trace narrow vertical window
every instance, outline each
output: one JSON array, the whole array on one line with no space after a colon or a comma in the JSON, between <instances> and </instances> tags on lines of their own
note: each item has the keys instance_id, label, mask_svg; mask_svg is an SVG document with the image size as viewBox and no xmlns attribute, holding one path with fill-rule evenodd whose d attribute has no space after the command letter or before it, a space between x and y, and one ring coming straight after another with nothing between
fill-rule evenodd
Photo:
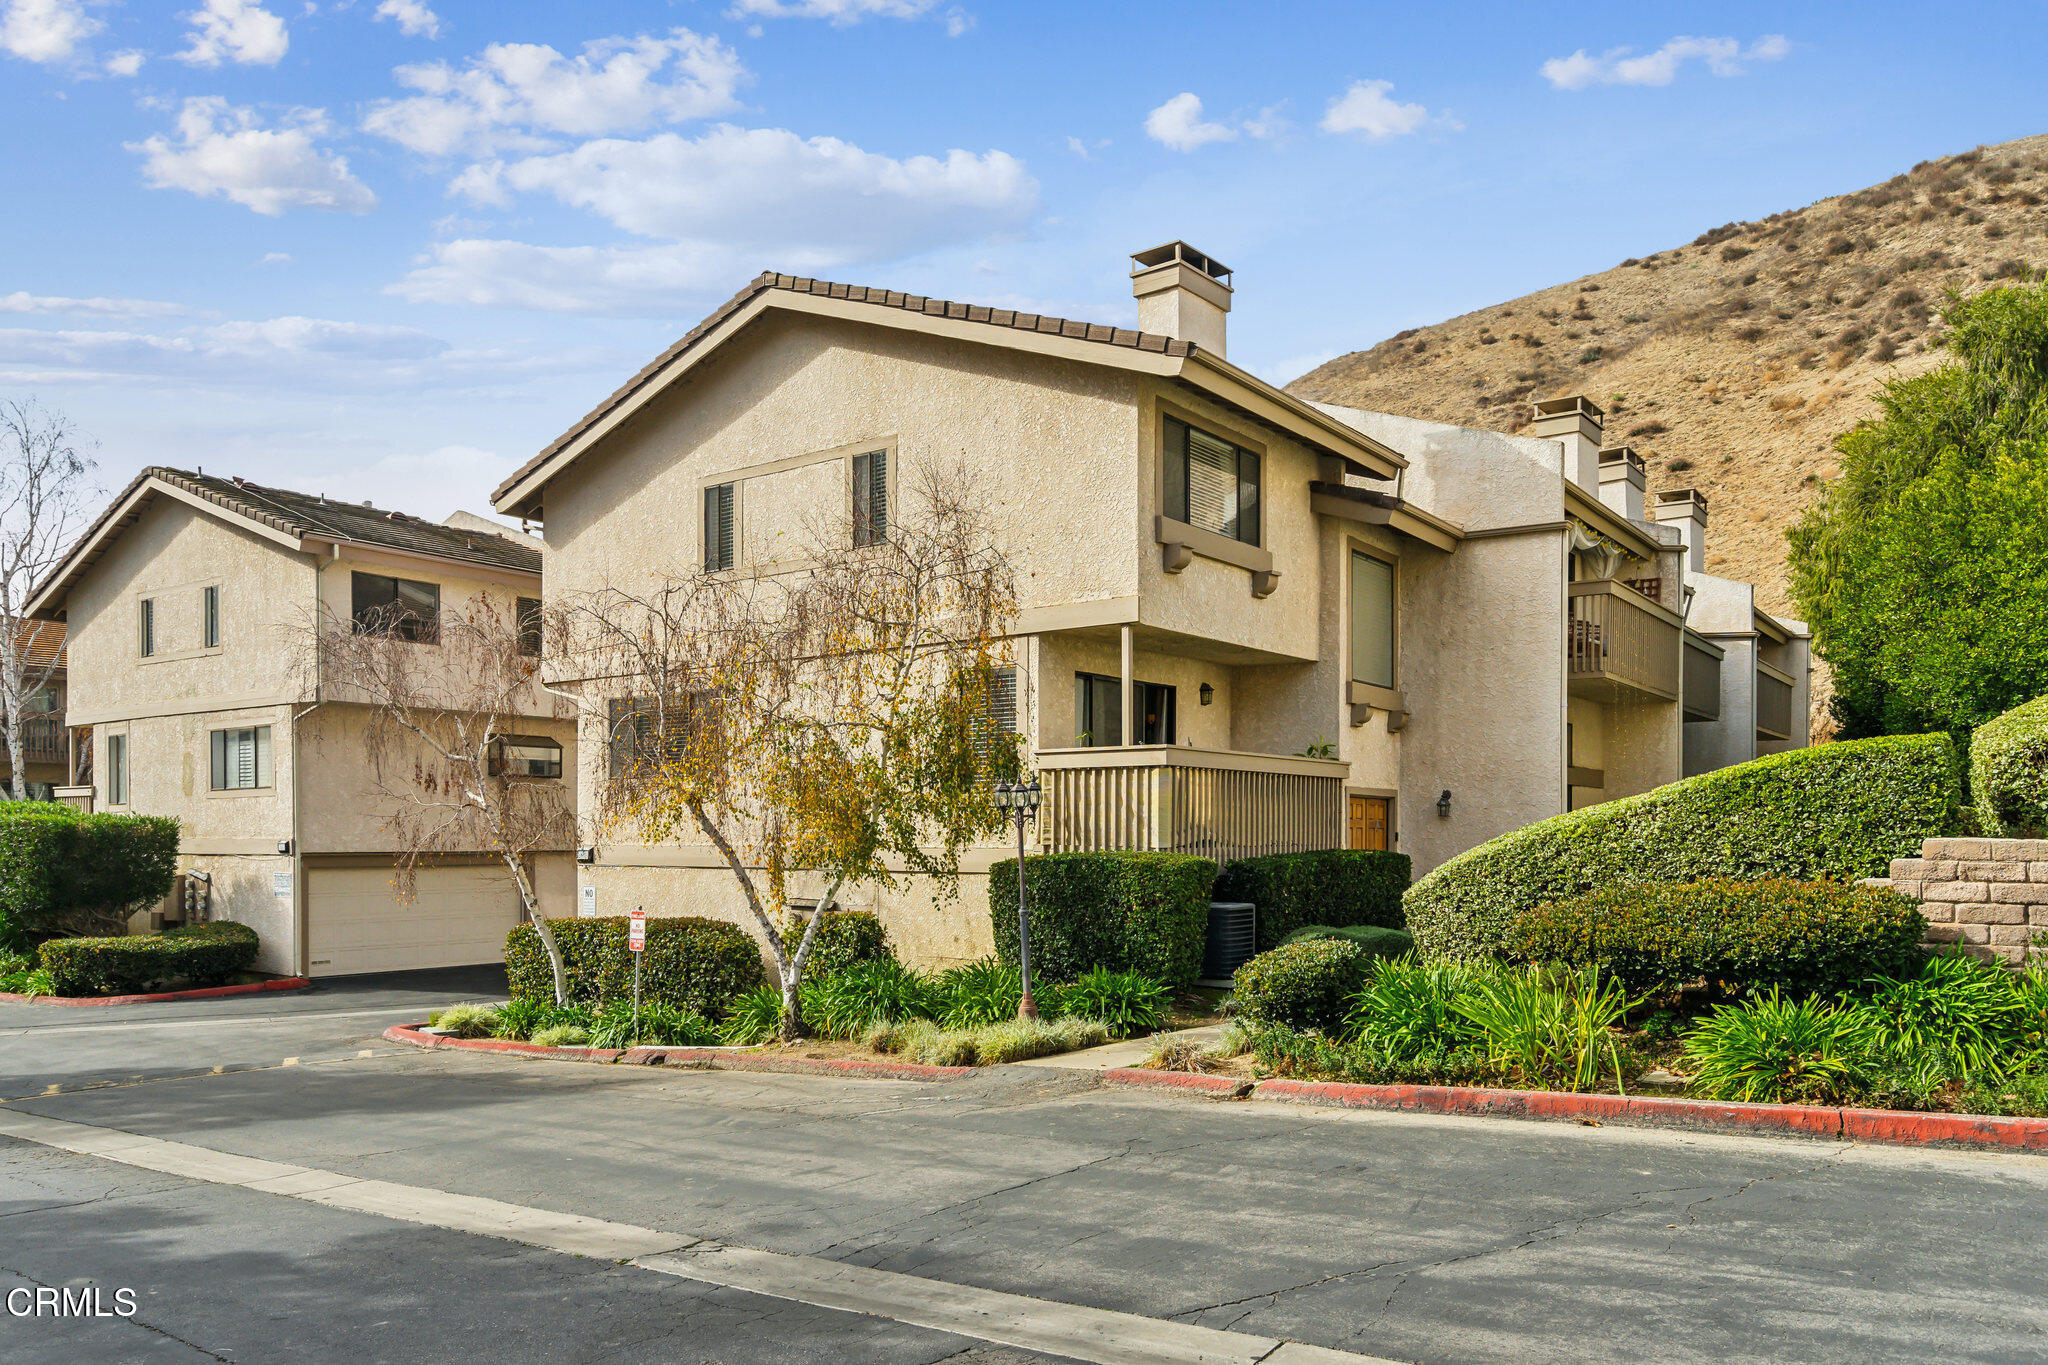
<instances>
[{"instance_id":1,"label":"narrow vertical window","mask_svg":"<svg viewBox=\"0 0 2048 1365\"><path fill-rule=\"evenodd\" d=\"M1385 688L1395 687L1395 566L1386 561L1354 550L1351 557L1351 676L1354 681Z\"/></svg>"},{"instance_id":2,"label":"narrow vertical window","mask_svg":"<svg viewBox=\"0 0 2048 1365\"><path fill-rule=\"evenodd\" d=\"M853 459L853 499L854 543L858 546L877 544L888 537L887 450L878 450L857 455Z\"/></svg>"},{"instance_id":3,"label":"narrow vertical window","mask_svg":"<svg viewBox=\"0 0 2048 1365\"><path fill-rule=\"evenodd\" d=\"M723 571L734 567L734 484L727 483L704 488L703 526L704 566L707 572Z\"/></svg>"},{"instance_id":4,"label":"narrow vertical window","mask_svg":"<svg viewBox=\"0 0 2048 1365\"><path fill-rule=\"evenodd\" d=\"M516 647L519 654L529 657L540 657L543 649L543 624L542 603L537 599L518 596L515 600Z\"/></svg>"},{"instance_id":5,"label":"narrow vertical window","mask_svg":"<svg viewBox=\"0 0 2048 1365\"><path fill-rule=\"evenodd\" d=\"M203 588L202 613L202 629L203 647L211 649L219 646L219 587L214 585Z\"/></svg>"},{"instance_id":6,"label":"narrow vertical window","mask_svg":"<svg viewBox=\"0 0 2048 1365\"><path fill-rule=\"evenodd\" d=\"M153 599L142 599L139 603L138 622L140 655L145 658L153 656L155 652L154 605Z\"/></svg>"},{"instance_id":7,"label":"narrow vertical window","mask_svg":"<svg viewBox=\"0 0 2048 1365\"><path fill-rule=\"evenodd\" d=\"M111 806L125 805L128 800L126 766L127 735L123 734L114 734L107 737L105 785L107 803Z\"/></svg>"}]
</instances>

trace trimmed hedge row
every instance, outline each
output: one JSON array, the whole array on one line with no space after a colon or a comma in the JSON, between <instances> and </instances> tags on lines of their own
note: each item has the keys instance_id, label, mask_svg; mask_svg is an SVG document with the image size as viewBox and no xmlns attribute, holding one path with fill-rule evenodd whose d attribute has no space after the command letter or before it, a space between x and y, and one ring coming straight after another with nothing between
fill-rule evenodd
<instances>
[{"instance_id":1,"label":"trimmed hedge row","mask_svg":"<svg viewBox=\"0 0 2048 1365\"><path fill-rule=\"evenodd\" d=\"M1412 879L1411 859L1405 854L1384 851L1335 849L1274 855L1233 861L1224 865L1215 885L1215 900L1253 903L1257 908L1257 945L1261 952L1278 945L1306 925L1359 926L1400 929L1407 925L1401 900Z\"/></svg>"},{"instance_id":2,"label":"trimmed hedge row","mask_svg":"<svg viewBox=\"0 0 2048 1365\"><path fill-rule=\"evenodd\" d=\"M260 943L254 930L234 922L216 921L176 927L156 934L108 937L74 937L48 940L38 950L42 963L51 973L53 993L60 996L96 996L146 993L180 983L195 989L226 984L253 964Z\"/></svg>"},{"instance_id":3,"label":"trimmed hedge row","mask_svg":"<svg viewBox=\"0 0 2048 1365\"><path fill-rule=\"evenodd\" d=\"M1083 852L1032 856L1028 862L1033 977L1050 981L1072 980L1097 967L1140 973L1178 988L1200 977L1211 890L1219 868L1210 858L1169 853ZM989 901L996 952L1001 962L1018 963L1017 860L1005 859L991 868Z\"/></svg>"},{"instance_id":4,"label":"trimmed hedge row","mask_svg":"<svg viewBox=\"0 0 2048 1365\"><path fill-rule=\"evenodd\" d=\"M1954 747L1944 734L1880 737L1781 753L1529 825L1451 859L1417 882L1403 900L1409 924L1425 957L1476 960L1502 956L1514 919L1524 911L1602 887L1719 877L1851 880L1883 873L1892 857L1913 856L1923 839L1952 830L1962 797Z\"/></svg>"},{"instance_id":5,"label":"trimmed hedge row","mask_svg":"<svg viewBox=\"0 0 2048 1365\"><path fill-rule=\"evenodd\" d=\"M1632 991L1675 988L1703 980L1738 995L1780 990L1801 995L1849 990L1877 977L1906 977L1918 969L1927 922L1912 901L1892 891L1827 882L1707 880L1701 882L1614 887L1523 913L1508 936L1508 954L1525 962L1596 966L1620 978Z\"/></svg>"},{"instance_id":6,"label":"trimmed hedge row","mask_svg":"<svg viewBox=\"0 0 2048 1365\"><path fill-rule=\"evenodd\" d=\"M1987 837L2048 838L2048 697L2042 697L2005 712L1975 729L1970 743L1970 781L1974 807L1982 833Z\"/></svg>"},{"instance_id":7,"label":"trimmed hedge row","mask_svg":"<svg viewBox=\"0 0 2048 1365\"><path fill-rule=\"evenodd\" d=\"M640 980L642 1001L688 1009L714 1020L722 1017L733 998L766 983L760 947L746 931L729 922L698 917L648 917ZM628 946L628 917L549 919L549 924L564 960L571 1003L593 1003L632 998L633 955ZM536 929L524 922L508 934L505 958L511 998L553 1004L553 975Z\"/></svg>"},{"instance_id":8,"label":"trimmed hedge row","mask_svg":"<svg viewBox=\"0 0 2048 1365\"><path fill-rule=\"evenodd\" d=\"M1234 977L1233 1006L1235 1014L1257 1023L1282 1024L1294 1029L1336 1033L1344 1020L1350 999L1362 988L1376 959L1357 944L1341 938L1301 939L1259 955L1240 967Z\"/></svg>"},{"instance_id":9,"label":"trimmed hedge row","mask_svg":"<svg viewBox=\"0 0 2048 1365\"><path fill-rule=\"evenodd\" d=\"M0 944L63 932L70 918L88 912L126 913L167 895L174 880L180 823L174 818L86 812L49 802L0 802Z\"/></svg>"},{"instance_id":10,"label":"trimmed hedge row","mask_svg":"<svg viewBox=\"0 0 2048 1365\"><path fill-rule=\"evenodd\" d=\"M805 964L805 976L809 978L840 971L859 962L894 958L884 927L877 916L869 911L833 910L826 913L812 942L811 953ZM799 949L807 926L805 920L793 918L783 931L782 940L786 951L792 955Z\"/></svg>"},{"instance_id":11,"label":"trimmed hedge row","mask_svg":"<svg viewBox=\"0 0 2048 1365\"><path fill-rule=\"evenodd\" d=\"M1405 929L1390 929L1373 926L1347 926L1309 925L1292 932L1284 942L1291 943L1324 939L1339 939L1355 944L1374 959L1391 959L1412 953L1415 947L1413 935Z\"/></svg>"}]
</instances>

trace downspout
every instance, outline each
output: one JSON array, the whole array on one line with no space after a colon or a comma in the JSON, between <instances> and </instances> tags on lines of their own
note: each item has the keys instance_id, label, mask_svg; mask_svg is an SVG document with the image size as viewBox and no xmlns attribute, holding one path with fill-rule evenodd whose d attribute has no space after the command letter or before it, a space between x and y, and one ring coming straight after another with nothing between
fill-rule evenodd
<instances>
[{"instance_id":1,"label":"downspout","mask_svg":"<svg viewBox=\"0 0 2048 1365\"><path fill-rule=\"evenodd\" d=\"M323 569L339 557L339 543L330 542L330 554L324 559L316 558L314 565L314 598L315 626L313 667L314 671L312 704L294 712L291 718L292 782L290 837L296 972L303 977L310 975L309 921L302 834L302 792L305 784L302 766L301 721L323 704L323 686L318 631L323 602L321 593Z\"/></svg>"}]
</instances>

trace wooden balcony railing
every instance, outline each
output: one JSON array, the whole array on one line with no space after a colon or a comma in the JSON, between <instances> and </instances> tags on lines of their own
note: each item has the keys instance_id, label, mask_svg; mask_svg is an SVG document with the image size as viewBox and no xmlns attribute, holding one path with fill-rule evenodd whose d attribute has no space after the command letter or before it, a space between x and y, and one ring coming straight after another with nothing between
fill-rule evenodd
<instances>
[{"instance_id":1,"label":"wooden balcony railing","mask_svg":"<svg viewBox=\"0 0 2048 1365\"><path fill-rule=\"evenodd\" d=\"M1777 668L1760 660L1756 664L1756 726L1758 739L1790 740L1792 736L1792 705L1794 690L1794 678Z\"/></svg>"},{"instance_id":2,"label":"wooden balcony railing","mask_svg":"<svg viewBox=\"0 0 2048 1365\"><path fill-rule=\"evenodd\" d=\"M1567 647L1570 682L1574 692L1613 701L1622 693L1669 701L1679 698L1681 617L1613 579L1570 584Z\"/></svg>"},{"instance_id":3,"label":"wooden balcony railing","mask_svg":"<svg viewBox=\"0 0 2048 1365\"><path fill-rule=\"evenodd\" d=\"M28 714L23 719L24 759L32 763L67 763L69 758L68 735L63 711ZM8 761L4 737L0 737L0 765Z\"/></svg>"},{"instance_id":4,"label":"wooden balcony railing","mask_svg":"<svg viewBox=\"0 0 2048 1365\"><path fill-rule=\"evenodd\" d=\"M1327 760L1162 746L1063 749L1038 753L1037 766L1044 793L1038 824L1042 848L1050 852L1121 849L1191 853L1222 860L1343 846L1343 792L1349 764Z\"/></svg>"},{"instance_id":5,"label":"wooden balcony railing","mask_svg":"<svg viewBox=\"0 0 2048 1365\"><path fill-rule=\"evenodd\" d=\"M1689 721L1713 721L1720 717L1721 674L1724 651L1718 646L1688 630L1684 635L1683 718Z\"/></svg>"}]
</instances>

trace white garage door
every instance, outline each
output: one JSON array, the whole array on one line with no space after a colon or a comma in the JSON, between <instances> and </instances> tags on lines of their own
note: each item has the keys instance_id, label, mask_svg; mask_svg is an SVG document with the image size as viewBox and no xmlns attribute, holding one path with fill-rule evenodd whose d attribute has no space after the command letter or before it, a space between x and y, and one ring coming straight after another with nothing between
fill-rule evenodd
<instances>
[{"instance_id":1,"label":"white garage door","mask_svg":"<svg viewBox=\"0 0 2048 1365\"><path fill-rule=\"evenodd\" d=\"M520 920L520 899L509 873L501 867L463 866L419 869L414 900L399 900L390 868L309 868L306 887L311 975L323 976L501 962L507 935Z\"/></svg>"}]
</instances>

